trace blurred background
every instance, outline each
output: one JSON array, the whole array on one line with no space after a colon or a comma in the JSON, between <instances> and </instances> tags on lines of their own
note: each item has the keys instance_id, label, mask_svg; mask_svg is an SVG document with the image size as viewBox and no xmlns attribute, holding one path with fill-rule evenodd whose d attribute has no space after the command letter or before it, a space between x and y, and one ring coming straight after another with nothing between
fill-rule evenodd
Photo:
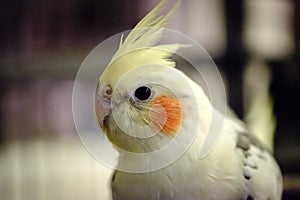
<instances>
[{"instance_id":1,"label":"blurred background","mask_svg":"<svg viewBox=\"0 0 300 200\"><path fill-rule=\"evenodd\" d=\"M64 199L108 199L107 181L111 175L111 171L93 159L82 146L75 130L72 115L72 88L76 73L86 55L100 42L113 35L133 27L158 1L154 0L134 0L130 1L116 0L12 0L1 2L0 13L0 152L0 199L7 200ZM227 82L229 102L239 116L243 117L243 100L242 73L249 62L256 60L270 67L273 78L271 88L277 120L275 155L283 171L285 184L284 199L300 199L300 94L300 0L184 0L178 14L169 27L189 35L203 45L215 61Z\"/></svg>"}]
</instances>

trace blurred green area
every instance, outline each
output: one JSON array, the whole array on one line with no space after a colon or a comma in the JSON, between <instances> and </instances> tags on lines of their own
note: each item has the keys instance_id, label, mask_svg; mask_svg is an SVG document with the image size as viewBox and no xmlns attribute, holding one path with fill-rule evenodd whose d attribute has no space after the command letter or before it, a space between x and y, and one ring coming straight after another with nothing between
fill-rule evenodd
<instances>
[{"instance_id":1,"label":"blurred green area","mask_svg":"<svg viewBox=\"0 0 300 200\"><path fill-rule=\"evenodd\" d=\"M0 189L1 199L9 200L24 199L37 199L41 200L46 199L55 199L59 200L72 199L76 200L89 199L109 199L109 187L108 180L111 178L112 170L100 164L88 154L77 139L66 141L55 139L41 140L43 139L36 139L27 141L14 141L6 144L1 147L0 156Z\"/></svg>"}]
</instances>

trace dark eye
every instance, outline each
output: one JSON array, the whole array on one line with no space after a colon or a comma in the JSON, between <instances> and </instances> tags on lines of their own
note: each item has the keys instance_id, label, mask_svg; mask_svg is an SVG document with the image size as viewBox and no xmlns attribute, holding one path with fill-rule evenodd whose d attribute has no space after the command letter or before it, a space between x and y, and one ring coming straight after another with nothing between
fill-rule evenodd
<instances>
[{"instance_id":1,"label":"dark eye","mask_svg":"<svg viewBox=\"0 0 300 200\"><path fill-rule=\"evenodd\" d=\"M150 98L151 96L151 89L145 86L142 86L136 89L134 94L137 99L140 100L146 100Z\"/></svg>"}]
</instances>

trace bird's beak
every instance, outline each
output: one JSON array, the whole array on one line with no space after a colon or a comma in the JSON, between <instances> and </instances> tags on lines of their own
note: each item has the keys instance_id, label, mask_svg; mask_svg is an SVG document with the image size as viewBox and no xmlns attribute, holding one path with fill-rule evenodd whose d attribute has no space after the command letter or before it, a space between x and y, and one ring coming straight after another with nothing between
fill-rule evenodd
<instances>
[{"instance_id":1,"label":"bird's beak","mask_svg":"<svg viewBox=\"0 0 300 200\"><path fill-rule=\"evenodd\" d=\"M103 129L107 128L108 124L109 117L111 113L111 100L103 97L97 93L95 101L96 105L95 106L97 118L101 128Z\"/></svg>"}]
</instances>

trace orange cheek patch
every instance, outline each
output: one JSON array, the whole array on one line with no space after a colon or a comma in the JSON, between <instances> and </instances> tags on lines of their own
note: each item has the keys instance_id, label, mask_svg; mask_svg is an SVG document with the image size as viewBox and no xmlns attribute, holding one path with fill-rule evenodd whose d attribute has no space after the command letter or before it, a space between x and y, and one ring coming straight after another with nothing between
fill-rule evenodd
<instances>
[{"instance_id":1,"label":"orange cheek patch","mask_svg":"<svg viewBox=\"0 0 300 200\"><path fill-rule=\"evenodd\" d=\"M180 103L178 99L174 97L166 96L158 96L160 97L155 98L152 103L153 108L156 106L160 106L165 109L165 113L157 112L151 112L150 115L151 121L155 124L159 124L158 120L164 120L165 122L164 124L159 126L160 128L161 126L161 132L170 135L177 133L181 124L182 118L182 108Z\"/></svg>"}]
</instances>

